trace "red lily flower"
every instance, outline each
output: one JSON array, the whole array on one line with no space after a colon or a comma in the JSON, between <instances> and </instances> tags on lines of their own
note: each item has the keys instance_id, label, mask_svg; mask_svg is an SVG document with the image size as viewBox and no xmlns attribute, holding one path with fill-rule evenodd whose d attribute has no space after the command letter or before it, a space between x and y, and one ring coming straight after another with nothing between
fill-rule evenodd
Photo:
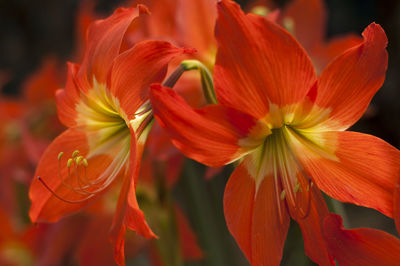
<instances>
[{"instance_id":1,"label":"red lily flower","mask_svg":"<svg viewBox=\"0 0 400 266\"><path fill-rule=\"evenodd\" d=\"M69 63L67 80L65 89L57 91L57 103L59 120L69 128L54 140L44 153L37 168L29 193L32 204L30 211L30 217L33 222L54 222L62 217L80 210L101 195L120 175L123 179L123 184L119 198L113 224L112 235L116 250L115 257L117 263L124 264L123 243L123 236L127 227L146 237L155 237L138 206L135 195L135 185L141 153L152 121L151 111L147 102L147 93L149 85L153 82L162 80L166 72L168 62L176 56L189 51L175 47L166 42L152 41L142 42L120 54L121 43L127 29L131 23L140 13L147 12L143 5L136 8L118 9L108 18L94 22L88 31L88 40L82 65Z\"/></svg>"},{"instance_id":2,"label":"red lily flower","mask_svg":"<svg viewBox=\"0 0 400 266\"><path fill-rule=\"evenodd\" d=\"M228 0L222 0L218 5L218 16L216 28L216 37L219 48L214 72L214 81L218 104L194 110L175 92L159 85L152 85L151 99L155 116L169 133L174 143L185 155L207 165L218 166L239 160L239 164L227 183L224 196L224 211L228 227L243 251L253 265L278 265L281 259L282 251L291 217L298 222L303 233L306 254L315 262L324 265L333 263L333 256L322 234L323 220L329 213L321 194L317 187L338 200L377 209L388 216L393 217L393 195L395 183L400 171L400 151L378 138L364 134L344 131L361 117L373 96L383 83L387 66L386 35L380 26L373 23L363 31L363 42L335 59L318 78L308 56L296 40L284 29L262 17L251 14L245 15L238 5Z\"/></svg>"}]
</instances>

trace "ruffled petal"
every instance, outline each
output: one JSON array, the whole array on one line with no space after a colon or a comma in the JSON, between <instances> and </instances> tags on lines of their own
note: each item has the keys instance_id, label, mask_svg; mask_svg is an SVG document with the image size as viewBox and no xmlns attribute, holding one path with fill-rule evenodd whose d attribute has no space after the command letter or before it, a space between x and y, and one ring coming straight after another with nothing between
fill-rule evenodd
<instances>
[{"instance_id":1,"label":"ruffled petal","mask_svg":"<svg viewBox=\"0 0 400 266\"><path fill-rule=\"evenodd\" d=\"M218 17L215 32L218 45L218 50L214 74L215 89L220 103L249 113L258 118L264 117L268 111L269 104L273 103L282 106L298 103L303 99L316 80L316 76L311 61L298 43L289 33L279 26L263 17L251 14L245 15L237 4L228 0L224 0L218 3Z\"/></svg>"},{"instance_id":2,"label":"ruffled petal","mask_svg":"<svg viewBox=\"0 0 400 266\"><path fill-rule=\"evenodd\" d=\"M220 105L212 105L196 110L187 105L182 98L171 89L157 85L152 85L151 94L151 100L155 116L161 125L169 134L175 146L187 156L207 165L214 166L220 166L228 163L236 159L245 152L238 144L240 139L246 137L249 133L252 127L256 124L256 120L250 116L233 109L228 108Z\"/></svg>"},{"instance_id":3,"label":"ruffled petal","mask_svg":"<svg viewBox=\"0 0 400 266\"><path fill-rule=\"evenodd\" d=\"M229 179L225 189L224 198L224 212L226 221L228 228L240 247L252 265L279 265L282 255L285 241L290 221L289 216L285 208L284 202L276 202L281 199L278 197L272 176L266 176L256 190L256 186L255 179L250 176L246 167L246 163L244 160L235 170Z\"/></svg>"},{"instance_id":4,"label":"ruffled petal","mask_svg":"<svg viewBox=\"0 0 400 266\"><path fill-rule=\"evenodd\" d=\"M342 220L340 216L331 213L325 220L324 225L324 235L331 251L340 266L344 266L361 265L365 266L388 265L399 265L400 257L400 240L393 236L385 232L373 229L364 228L349 230L344 229L342 225Z\"/></svg>"},{"instance_id":5,"label":"ruffled petal","mask_svg":"<svg viewBox=\"0 0 400 266\"><path fill-rule=\"evenodd\" d=\"M327 157L323 152L319 153L318 150L311 151L308 146L303 146L297 150L297 154L303 165L318 187L332 197L344 202L347 202L376 209L389 217L393 217L393 195L396 182L400 174L400 151L389 144L378 138L370 135L347 131L343 132L326 132L319 135L321 143L334 150L334 156Z\"/></svg>"},{"instance_id":6,"label":"ruffled petal","mask_svg":"<svg viewBox=\"0 0 400 266\"><path fill-rule=\"evenodd\" d=\"M147 238L155 238L156 236L152 231L145 220L143 212L139 208L136 198L136 183L140 168L140 163L143 151L143 143L137 142L135 133L131 127L130 130L131 134L130 153L129 172L124 178L120 194L118 200L117 205L110 232L110 239L114 246L114 258L118 265L125 265L125 251L124 247L125 241L125 233L127 228L135 231L139 234Z\"/></svg>"},{"instance_id":7,"label":"ruffled petal","mask_svg":"<svg viewBox=\"0 0 400 266\"><path fill-rule=\"evenodd\" d=\"M103 20L98 20L93 23L89 27L87 34L87 43L84 57L79 74L79 79L82 84L92 84L94 78L100 83L104 84L106 82L108 74L114 59L119 53L124 34L134 18L138 16L141 8L119 8L109 17Z\"/></svg>"},{"instance_id":8,"label":"ruffled petal","mask_svg":"<svg viewBox=\"0 0 400 266\"><path fill-rule=\"evenodd\" d=\"M80 210L90 202L97 198L101 193L97 193L95 197L90 197L87 201L88 194L76 192L69 187L73 186L76 190L79 186L73 167L67 168L67 160L75 150L79 150L79 155L84 156L88 155L89 149L86 134L72 129L68 129L54 140L44 153L35 172L35 177L30 187L29 194L32 203L29 214L32 222L54 222L58 220L62 217ZM113 159L109 156L104 154L95 156L88 160L88 167L86 167L86 181L83 175L83 164L78 168L82 187L86 182L95 180L98 176L102 174L110 164ZM58 158L60 151L65 153L59 161ZM71 171L71 179L67 178L69 168ZM64 185L60 178L61 176L64 181ZM67 201L76 202L71 204ZM38 177L42 180L41 182Z\"/></svg>"},{"instance_id":9,"label":"ruffled petal","mask_svg":"<svg viewBox=\"0 0 400 266\"><path fill-rule=\"evenodd\" d=\"M332 63L328 65L322 73L319 80L318 95L315 103L318 107L329 108L330 113L328 119L319 126L328 128L328 130L341 130L346 129L352 125L362 116L373 96L383 84L387 67L387 62L388 58L386 49L387 43L387 38L383 30L379 25L372 23L364 30L363 35L364 39L363 43L347 51L343 54L335 59Z\"/></svg>"},{"instance_id":10,"label":"ruffled petal","mask_svg":"<svg viewBox=\"0 0 400 266\"><path fill-rule=\"evenodd\" d=\"M121 107L130 120L133 118L136 111L148 98L148 92L150 84L156 82L160 82L164 79L170 60L181 54L193 52L194 50L190 49L178 48L167 42L153 41L145 41L137 44L131 49L118 56L112 68L110 90L118 98Z\"/></svg>"}]
</instances>

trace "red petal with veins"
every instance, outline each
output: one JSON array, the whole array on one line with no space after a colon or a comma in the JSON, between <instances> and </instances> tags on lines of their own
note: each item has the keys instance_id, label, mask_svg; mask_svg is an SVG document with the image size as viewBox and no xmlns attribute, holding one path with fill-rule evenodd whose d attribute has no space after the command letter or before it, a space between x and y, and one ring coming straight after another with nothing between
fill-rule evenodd
<instances>
[{"instance_id":1,"label":"red petal with veins","mask_svg":"<svg viewBox=\"0 0 400 266\"><path fill-rule=\"evenodd\" d=\"M237 142L242 138L246 137L252 127L256 123L255 119L250 116L233 109L228 108L220 105L212 105L199 109L195 110L186 104L183 99L170 89L159 85L152 85L151 94L151 99L154 113L162 127L166 129L172 139L173 143L187 156L205 164L212 166L220 166L229 162L238 157L243 152Z\"/></svg>"},{"instance_id":2,"label":"red petal with veins","mask_svg":"<svg viewBox=\"0 0 400 266\"><path fill-rule=\"evenodd\" d=\"M80 90L86 90L92 86L88 85L92 83L95 77L98 83L105 83L114 59L119 53L124 34L134 18L139 15L139 8L119 8L109 17L103 20L98 20L93 23L89 27L87 34L87 41L84 58L82 64L79 74L80 83L84 86Z\"/></svg>"},{"instance_id":3,"label":"red petal with veins","mask_svg":"<svg viewBox=\"0 0 400 266\"><path fill-rule=\"evenodd\" d=\"M364 39L363 43L347 51L328 65L322 73L319 79L318 94L315 104L324 108L330 108L331 112L327 121L323 122L321 126L325 126L332 130L341 130L346 129L355 123L363 114L367 108L372 98L384 82L388 57L386 49L387 43L387 38L383 30L378 24L372 23L364 30L363 35Z\"/></svg>"},{"instance_id":4,"label":"red petal with veins","mask_svg":"<svg viewBox=\"0 0 400 266\"><path fill-rule=\"evenodd\" d=\"M32 203L29 214L32 222L54 222L58 220L62 217L80 210L90 202L97 198L100 193L86 201L72 204L58 198L60 197L65 200L72 201L82 201L86 196L75 192L67 186L62 184L59 174L65 179L68 175L67 160L75 150L80 150L79 155L86 156L89 151L86 134L72 129L68 129L54 140L46 150L41 159L35 173L35 176L30 187L29 194ZM108 167L112 160L111 156L105 155L99 155L87 160L89 165L86 169L86 175L89 181L95 180ZM57 197L36 177L40 177L47 186L59 196ZM60 161L61 171L59 169L59 163L58 156L60 152L65 152ZM73 178L72 184L75 188L79 187L76 178Z\"/></svg>"},{"instance_id":5,"label":"red petal with veins","mask_svg":"<svg viewBox=\"0 0 400 266\"><path fill-rule=\"evenodd\" d=\"M279 265L282 255L285 241L290 222L289 216L285 208L285 202L279 202L280 200L275 187L273 176L266 176L259 186L257 192L255 180L249 174L244 162L242 162L235 170L229 179L225 189L224 198L224 209L225 217L228 228L247 257L252 265Z\"/></svg>"},{"instance_id":6,"label":"red petal with veins","mask_svg":"<svg viewBox=\"0 0 400 266\"><path fill-rule=\"evenodd\" d=\"M109 87L111 91L119 100L121 107L130 119L134 118L136 110L148 99L150 83L160 82L164 79L170 60L179 55L186 53L191 53L195 51L191 49L178 48L167 42L153 41L144 41L137 44L131 49L119 55L115 60L111 74L111 83Z\"/></svg>"},{"instance_id":7,"label":"red petal with veins","mask_svg":"<svg viewBox=\"0 0 400 266\"><path fill-rule=\"evenodd\" d=\"M130 128L131 134L129 173L125 176L119 197L110 233L111 242L114 244L114 258L118 265L125 265L125 251L124 249L126 228L134 230L139 234L147 238L156 238L156 235L152 231L145 220L143 212L139 208L136 198L136 190L135 192L136 182L140 168L140 163L143 151L143 144L137 142L135 134L132 128Z\"/></svg>"},{"instance_id":8,"label":"red petal with veins","mask_svg":"<svg viewBox=\"0 0 400 266\"><path fill-rule=\"evenodd\" d=\"M324 221L324 235L331 251L340 266L349 266L358 265L369 266L384 265L391 266L399 265L400 257L400 240L393 236L385 232L373 229L365 228L347 230L342 227L342 220L340 216L331 213Z\"/></svg>"},{"instance_id":9,"label":"red petal with veins","mask_svg":"<svg viewBox=\"0 0 400 266\"><path fill-rule=\"evenodd\" d=\"M322 141L330 146L334 146L336 159L332 158L327 158L322 155L312 153L306 146L298 156L305 168L319 188L332 197L344 202L347 202L376 209L389 217L393 217L393 196L395 185L400 175L400 151L389 144L378 138L370 135L353 132L346 131L342 132L327 132L322 134Z\"/></svg>"},{"instance_id":10,"label":"red petal with veins","mask_svg":"<svg viewBox=\"0 0 400 266\"><path fill-rule=\"evenodd\" d=\"M326 242L322 234L324 218L330 214L322 195L318 188L316 186L312 186L307 197L312 197L307 204L311 205L306 207L308 210L304 218L304 213L297 212L294 218L299 225L301 229L304 241L305 252L307 256L309 256L311 260L320 265L335 265L333 257L330 253ZM307 189L305 184L302 184L302 191L306 191ZM296 193L305 193L300 191Z\"/></svg>"},{"instance_id":11,"label":"red petal with veins","mask_svg":"<svg viewBox=\"0 0 400 266\"><path fill-rule=\"evenodd\" d=\"M285 30L276 24L267 20L263 17L250 14L246 15L241 11L239 5L229 0L222 0L218 5L218 17L215 32L218 45L218 50L214 74L215 89L220 103L251 114L257 118L264 117L267 113L270 102L283 106L297 103L303 99L316 80L316 76L311 62L306 53L296 40Z\"/></svg>"}]
</instances>

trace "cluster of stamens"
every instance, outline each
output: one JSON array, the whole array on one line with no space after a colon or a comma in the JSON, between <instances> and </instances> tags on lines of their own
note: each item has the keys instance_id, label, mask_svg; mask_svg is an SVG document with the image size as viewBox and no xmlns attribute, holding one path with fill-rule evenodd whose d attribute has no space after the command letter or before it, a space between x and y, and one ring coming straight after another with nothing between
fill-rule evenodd
<instances>
[{"instance_id":1,"label":"cluster of stamens","mask_svg":"<svg viewBox=\"0 0 400 266\"><path fill-rule=\"evenodd\" d=\"M75 150L72 154L70 158L66 161L67 177L64 179L62 172L62 159L64 155L64 152L60 152L57 157L58 163L58 175L62 185L78 194L82 195L82 199L76 200L72 200L66 199L58 194L46 184L44 180L40 176L38 179L54 196L63 201L69 203L81 203L86 201L95 196L99 192L105 188L101 186L95 186L100 184L98 181L94 182L90 181L87 177L87 172L88 162L86 158L80 154L80 150Z\"/></svg>"},{"instance_id":2,"label":"cluster of stamens","mask_svg":"<svg viewBox=\"0 0 400 266\"><path fill-rule=\"evenodd\" d=\"M275 129L271 135L267 137L267 140L265 144L267 160L271 160L269 164L272 168L276 192L276 200L278 204L279 216L282 221L283 217L281 205L287 203L286 206L287 210L294 209L295 213L291 213L303 219L309 215L311 200L310 190L313 184L312 179L307 175L298 159L294 153L288 142L288 132L292 129L288 126L285 125L281 128Z\"/></svg>"}]
</instances>

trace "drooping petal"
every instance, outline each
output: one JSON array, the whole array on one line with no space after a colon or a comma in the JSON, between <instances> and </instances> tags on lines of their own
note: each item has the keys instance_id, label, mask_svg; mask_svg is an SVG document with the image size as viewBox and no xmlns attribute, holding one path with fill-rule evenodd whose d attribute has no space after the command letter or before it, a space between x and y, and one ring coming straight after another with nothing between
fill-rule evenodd
<instances>
[{"instance_id":1,"label":"drooping petal","mask_svg":"<svg viewBox=\"0 0 400 266\"><path fill-rule=\"evenodd\" d=\"M224 212L226 221L228 228L242 250L252 265L279 265L282 255L284 245L290 221L289 216L284 206L284 202L276 202L281 199L277 196L273 176L266 176L259 186L256 192L256 186L255 179L249 175L245 162L242 162L235 170L229 179L224 192Z\"/></svg>"},{"instance_id":2,"label":"drooping petal","mask_svg":"<svg viewBox=\"0 0 400 266\"><path fill-rule=\"evenodd\" d=\"M245 15L237 4L228 0L224 0L218 3L218 17L215 32L218 45L218 50L214 74L215 89L220 103L247 112L258 118L264 117L268 111L269 104L273 103L281 106L295 104L303 99L316 80L316 76L311 61L295 39L286 31L275 23L269 21L263 17L251 14Z\"/></svg>"},{"instance_id":3,"label":"drooping petal","mask_svg":"<svg viewBox=\"0 0 400 266\"><path fill-rule=\"evenodd\" d=\"M190 53L195 51L191 49L178 48L167 42L153 41L145 41L137 44L131 49L118 56L112 68L110 90L119 100L121 107L127 115L129 119L133 118L136 111L148 98L148 89L151 83L160 82L164 79L169 61L175 57L184 53Z\"/></svg>"},{"instance_id":4,"label":"drooping petal","mask_svg":"<svg viewBox=\"0 0 400 266\"><path fill-rule=\"evenodd\" d=\"M172 139L172 142L187 156L205 164L212 166L220 166L230 162L235 159L244 152L238 144L239 140L247 136L252 128L256 123L255 119L250 116L233 109L228 108L220 105L212 105L196 110L193 109L185 103L183 99L172 90L158 85L152 85L151 94L151 100L154 113L161 126L166 129Z\"/></svg>"},{"instance_id":5,"label":"drooping petal","mask_svg":"<svg viewBox=\"0 0 400 266\"><path fill-rule=\"evenodd\" d=\"M86 192L79 188L94 180L104 173L111 163L113 158L106 154L100 154L88 159L88 167L83 169L84 165L79 165L78 170L80 177L79 182L72 163L68 169L68 159L74 151L79 150L79 155L86 157L89 152L89 148L86 134L72 129L68 129L54 140L44 153L35 172L35 176L30 187L29 194L32 203L29 214L32 222L54 222L58 220L62 217L75 212L81 209L99 196L101 192L88 198L93 188L85 190ZM59 159L59 152L64 152L64 155ZM78 189L80 193L76 192ZM72 186L75 190L71 189ZM41 182L38 177L42 180Z\"/></svg>"},{"instance_id":6,"label":"drooping petal","mask_svg":"<svg viewBox=\"0 0 400 266\"><path fill-rule=\"evenodd\" d=\"M340 266L364 265L366 266L385 265L399 265L400 257L400 240L393 236L385 232L373 229L364 228L349 230L344 229L342 225L342 220L340 216L332 214L325 219L324 226L324 235L331 251Z\"/></svg>"},{"instance_id":7,"label":"drooping petal","mask_svg":"<svg viewBox=\"0 0 400 266\"><path fill-rule=\"evenodd\" d=\"M87 35L87 43L84 57L79 74L79 79L84 88L79 88L85 90L88 84L92 84L94 78L100 83L104 84L106 80L114 59L119 53L123 37L132 20L139 15L140 9L139 7L137 8L119 8L110 16L103 20L97 20L89 27Z\"/></svg>"},{"instance_id":8,"label":"drooping petal","mask_svg":"<svg viewBox=\"0 0 400 266\"><path fill-rule=\"evenodd\" d=\"M323 227L323 223L326 216L329 215L329 211L324 200L320 191L315 186L311 186L309 196L311 198L307 204L310 204L305 208L308 208L307 213L298 213L294 218L299 225L301 229L304 241L305 252L307 256L316 263L320 265L334 265L334 261L332 256L329 252L327 244L322 234ZM306 189L304 185L302 189Z\"/></svg>"},{"instance_id":9,"label":"drooping petal","mask_svg":"<svg viewBox=\"0 0 400 266\"><path fill-rule=\"evenodd\" d=\"M364 39L363 43L347 51L336 59L324 69L320 77L316 105L323 108L329 108L330 112L328 119L320 126L329 128L327 130L341 130L346 129L352 125L360 118L367 108L369 103L374 95L382 85L384 81L388 58L386 50L387 43L387 39L383 30L379 25L372 23L364 30L363 35Z\"/></svg>"},{"instance_id":10,"label":"drooping petal","mask_svg":"<svg viewBox=\"0 0 400 266\"><path fill-rule=\"evenodd\" d=\"M389 144L378 138L370 135L359 133L346 131L344 132L327 132L319 135L320 141L329 149L334 150L334 156L329 157L317 149L310 150L311 146L304 146L297 151L298 156L309 174L319 188L332 197L344 202L347 202L376 209L389 217L393 217L393 195L396 182L400 174L400 151Z\"/></svg>"},{"instance_id":11,"label":"drooping petal","mask_svg":"<svg viewBox=\"0 0 400 266\"><path fill-rule=\"evenodd\" d=\"M124 248L125 240L125 233L127 228L135 231L139 234L147 238L155 238L156 236L152 231L145 220L143 212L139 208L136 197L136 183L140 168L140 163L143 151L143 143L138 142L136 138L135 133L131 127L130 129L131 137L130 148L129 169L128 174L125 175L123 182L110 232L111 243L112 242L114 246L114 258L118 265L125 265L125 252Z\"/></svg>"}]
</instances>

